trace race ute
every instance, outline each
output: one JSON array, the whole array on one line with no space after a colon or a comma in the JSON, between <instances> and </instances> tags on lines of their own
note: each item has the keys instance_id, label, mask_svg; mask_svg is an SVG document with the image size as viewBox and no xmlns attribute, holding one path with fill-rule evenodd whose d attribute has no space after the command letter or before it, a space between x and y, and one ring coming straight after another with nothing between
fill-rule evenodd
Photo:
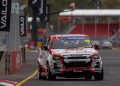
<instances>
[{"instance_id":1,"label":"race ute","mask_svg":"<svg viewBox=\"0 0 120 86\"><path fill-rule=\"evenodd\" d=\"M103 67L101 56L99 54L97 50L98 47L92 45L90 38L86 35L82 34L67 34L65 35L53 35L49 36L46 40L46 45L44 45L39 49L38 66L38 73L39 79L41 79L45 78L49 80L55 80L57 76L61 77L70 78L84 78L87 80L93 79L92 78L93 75L94 77L94 79L97 80L103 80L104 76L104 72Z\"/></svg>"}]
</instances>

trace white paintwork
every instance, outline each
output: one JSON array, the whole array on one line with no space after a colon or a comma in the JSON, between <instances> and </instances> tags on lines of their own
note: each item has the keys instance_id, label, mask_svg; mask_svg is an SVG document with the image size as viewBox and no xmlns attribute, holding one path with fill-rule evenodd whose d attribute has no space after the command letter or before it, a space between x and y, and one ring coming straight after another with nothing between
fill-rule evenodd
<instances>
[{"instance_id":1,"label":"white paintwork","mask_svg":"<svg viewBox=\"0 0 120 86\"><path fill-rule=\"evenodd\" d=\"M94 53L95 51L97 51L92 48L82 48L84 49L80 48L82 49L52 49L52 52L56 54L64 55L77 54L90 54L90 55Z\"/></svg>"},{"instance_id":2,"label":"white paintwork","mask_svg":"<svg viewBox=\"0 0 120 86\"><path fill-rule=\"evenodd\" d=\"M59 16L120 16L120 9L75 9L77 10L69 11L65 11L60 13Z\"/></svg>"}]
</instances>

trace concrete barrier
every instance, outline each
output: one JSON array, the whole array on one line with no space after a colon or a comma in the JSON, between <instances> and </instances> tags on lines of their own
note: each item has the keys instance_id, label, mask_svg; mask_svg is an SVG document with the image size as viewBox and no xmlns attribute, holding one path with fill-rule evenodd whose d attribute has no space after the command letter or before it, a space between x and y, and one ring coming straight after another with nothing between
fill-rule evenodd
<instances>
[{"instance_id":1,"label":"concrete barrier","mask_svg":"<svg viewBox=\"0 0 120 86\"><path fill-rule=\"evenodd\" d=\"M10 72L9 70L10 74L14 74L15 73L19 70L20 70L20 69L22 65L22 57L20 52L16 51L11 51L10 54Z\"/></svg>"},{"instance_id":2,"label":"concrete barrier","mask_svg":"<svg viewBox=\"0 0 120 86\"><path fill-rule=\"evenodd\" d=\"M6 52L7 50L5 45L1 45L3 46L0 46L0 55L1 53L0 58L1 58L0 61L0 74L4 74L5 72L5 60Z\"/></svg>"},{"instance_id":3,"label":"concrete barrier","mask_svg":"<svg viewBox=\"0 0 120 86\"><path fill-rule=\"evenodd\" d=\"M0 49L1 56L0 65L0 74L4 74L8 73L9 74L13 74L19 71L23 63L22 60L22 56L20 51L12 51L10 52L10 56L11 57L7 58L6 59L7 51L6 47L5 47L1 49L0 47L1 51Z\"/></svg>"}]
</instances>

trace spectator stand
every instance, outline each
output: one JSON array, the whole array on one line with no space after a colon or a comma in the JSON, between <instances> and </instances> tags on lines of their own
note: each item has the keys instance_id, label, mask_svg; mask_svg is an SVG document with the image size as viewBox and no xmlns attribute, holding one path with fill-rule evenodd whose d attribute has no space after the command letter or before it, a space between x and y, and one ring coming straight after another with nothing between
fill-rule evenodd
<instances>
[{"instance_id":1,"label":"spectator stand","mask_svg":"<svg viewBox=\"0 0 120 86\"><path fill-rule=\"evenodd\" d=\"M119 31L120 27L120 10L118 9L74 9L76 10L64 11L60 13L59 12L59 16L66 16L74 18L74 20L77 19L77 23L75 27L75 28L72 29L70 33L76 34L80 33L81 34L86 34L93 38L98 38L96 37L100 38L101 36L101 39L106 38L108 39L106 40L113 41L113 39L117 37L119 39L120 39ZM113 36L112 32L113 30L117 30L116 31ZM117 43L120 43L118 42L119 40L118 41L117 39ZM79 22L78 20L79 18ZM60 26L59 28L61 28ZM76 31L75 29L76 27Z\"/></svg>"}]
</instances>

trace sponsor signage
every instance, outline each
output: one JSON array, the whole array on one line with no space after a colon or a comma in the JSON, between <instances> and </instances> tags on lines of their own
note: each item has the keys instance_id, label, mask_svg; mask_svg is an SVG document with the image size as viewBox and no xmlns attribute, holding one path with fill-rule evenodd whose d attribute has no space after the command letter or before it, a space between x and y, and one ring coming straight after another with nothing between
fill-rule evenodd
<instances>
[{"instance_id":1,"label":"sponsor signage","mask_svg":"<svg viewBox=\"0 0 120 86\"><path fill-rule=\"evenodd\" d=\"M40 18L40 20L45 22L46 14L46 0L41 0L41 4L38 10L38 15Z\"/></svg>"},{"instance_id":2,"label":"sponsor signage","mask_svg":"<svg viewBox=\"0 0 120 86\"><path fill-rule=\"evenodd\" d=\"M20 35L21 37L26 36L26 16L20 16L19 19L19 25Z\"/></svg>"},{"instance_id":3,"label":"sponsor signage","mask_svg":"<svg viewBox=\"0 0 120 86\"><path fill-rule=\"evenodd\" d=\"M41 15L45 13L46 13L46 0L39 0L41 1L39 9L39 15Z\"/></svg>"},{"instance_id":4,"label":"sponsor signage","mask_svg":"<svg viewBox=\"0 0 120 86\"><path fill-rule=\"evenodd\" d=\"M34 6L32 6L33 14L33 16L37 17L35 16L40 17L40 21L45 21L46 15L46 1L48 0L38 0L41 2L39 4L41 5L36 5L36 7Z\"/></svg>"},{"instance_id":5,"label":"sponsor signage","mask_svg":"<svg viewBox=\"0 0 120 86\"><path fill-rule=\"evenodd\" d=\"M10 23L11 9L11 0L0 0L0 31L5 31L9 32L10 30Z\"/></svg>"}]
</instances>

